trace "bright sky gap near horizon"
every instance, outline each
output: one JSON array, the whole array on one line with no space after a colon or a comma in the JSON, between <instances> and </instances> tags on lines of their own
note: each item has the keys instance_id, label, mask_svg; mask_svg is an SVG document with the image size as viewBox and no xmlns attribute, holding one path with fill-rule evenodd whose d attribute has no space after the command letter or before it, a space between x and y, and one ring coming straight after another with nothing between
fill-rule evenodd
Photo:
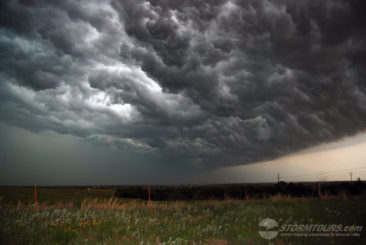
<instances>
[{"instance_id":1,"label":"bright sky gap near horizon","mask_svg":"<svg viewBox=\"0 0 366 245\"><path fill-rule=\"evenodd\" d=\"M353 178L366 179L366 49L366 2L361 0L301 0L207 0L199 1L169 0L33 1L12 0L0 2L0 185L30 185L35 183L43 185L227 183L232 182L274 182L278 173L287 181L350 180L349 172L353 172Z\"/></svg>"}]
</instances>

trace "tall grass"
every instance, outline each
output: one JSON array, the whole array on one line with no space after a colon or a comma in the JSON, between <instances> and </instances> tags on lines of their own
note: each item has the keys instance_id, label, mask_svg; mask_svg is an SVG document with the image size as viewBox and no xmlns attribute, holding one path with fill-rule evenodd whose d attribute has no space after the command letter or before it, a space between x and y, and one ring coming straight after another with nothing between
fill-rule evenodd
<instances>
[{"instance_id":1,"label":"tall grass","mask_svg":"<svg viewBox=\"0 0 366 245\"><path fill-rule=\"evenodd\" d=\"M314 224L318 224L340 222L345 225L358 224L366 219L365 200L355 200L323 194L326 199L314 198L296 198L286 195L276 195L263 199L244 201L246 200L226 200L186 201L160 202L154 201L149 204L147 201L112 198L88 198L76 204L72 201L52 203L47 202L31 203L18 203L1 205L0 216L0 244L146 244L154 245L163 244L257 244L269 244L258 235L258 223L264 218L270 217L283 224L296 222ZM294 240L278 237L274 244L314 244L312 240ZM341 244L346 241L348 245L357 240L342 240L321 240L327 244L332 241L336 244ZM336 200L331 198L340 198Z\"/></svg>"},{"instance_id":2,"label":"tall grass","mask_svg":"<svg viewBox=\"0 0 366 245\"><path fill-rule=\"evenodd\" d=\"M366 195L360 196L359 198L349 197L347 193L344 191L334 195L327 193L327 192L318 197L294 197L290 195L284 195L279 193L268 197L264 199L260 199L240 200L236 199L216 200L186 201L151 201L150 203L144 200L132 199L123 199L114 197L106 198L86 198L78 204L71 200L67 202L63 202L59 201L50 205L48 201L34 203L30 202L24 203L19 200L17 203L8 203L4 204L2 201L4 197L0 197L0 210L11 210L22 211L32 209L40 211L45 210L57 210L61 209L78 210L109 210L138 209L161 208L168 210L176 209L181 207L185 207L193 205L204 205L219 206L224 204L239 203L247 203L252 201L259 202L265 201L276 202L298 202L316 200L341 200L345 201L350 200L365 199Z\"/></svg>"},{"instance_id":3,"label":"tall grass","mask_svg":"<svg viewBox=\"0 0 366 245\"><path fill-rule=\"evenodd\" d=\"M90 199L85 199L81 204L81 210L99 209L100 210L115 210L122 209L126 208L127 204L121 202L121 199L111 197L108 199L96 199L98 198Z\"/></svg>"}]
</instances>

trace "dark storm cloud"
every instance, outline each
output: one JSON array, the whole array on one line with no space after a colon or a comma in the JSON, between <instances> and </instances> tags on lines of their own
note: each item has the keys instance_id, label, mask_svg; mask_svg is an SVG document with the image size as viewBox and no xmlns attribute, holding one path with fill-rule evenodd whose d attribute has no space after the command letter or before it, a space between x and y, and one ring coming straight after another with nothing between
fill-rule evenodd
<instances>
[{"instance_id":1,"label":"dark storm cloud","mask_svg":"<svg viewBox=\"0 0 366 245\"><path fill-rule=\"evenodd\" d=\"M50 129L63 134L70 134L132 150L151 151L173 158L180 158L201 166L216 166L247 163L277 157L309 146L332 141L363 131L366 127L366 86L364 81L366 58L365 1L264 1L162 1L126 1L9 1L1 5L0 18L1 119L5 121L35 131Z\"/></svg>"}]
</instances>

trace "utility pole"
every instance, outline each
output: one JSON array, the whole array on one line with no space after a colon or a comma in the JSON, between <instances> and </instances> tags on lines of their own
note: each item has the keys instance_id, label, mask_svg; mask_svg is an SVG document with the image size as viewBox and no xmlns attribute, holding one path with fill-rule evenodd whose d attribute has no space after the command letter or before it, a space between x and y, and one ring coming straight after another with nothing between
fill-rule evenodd
<instances>
[{"instance_id":1,"label":"utility pole","mask_svg":"<svg viewBox=\"0 0 366 245\"><path fill-rule=\"evenodd\" d=\"M318 195L321 199L322 194L321 193L321 183L319 180L318 185Z\"/></svg>"},{"instance_id":2,"label":"utility pole","mask_svg":"<svg viewBox=\"0 0 366 245\"><path fill-rule=\"evenodd\" d=\"M352 177L353 173L352 172L348 173L350 174L350 179L352 183Z\"/></svg>"},{"instance_id":3,"label":"utility pole","mask_svg":"<svg viewBox=\"0 0 366 245\"><path fill-rule=\"evenodd\" d=\"M280 176L278 171L277 179L278 183L280 180Z\"/></svg>"}]
</instances>

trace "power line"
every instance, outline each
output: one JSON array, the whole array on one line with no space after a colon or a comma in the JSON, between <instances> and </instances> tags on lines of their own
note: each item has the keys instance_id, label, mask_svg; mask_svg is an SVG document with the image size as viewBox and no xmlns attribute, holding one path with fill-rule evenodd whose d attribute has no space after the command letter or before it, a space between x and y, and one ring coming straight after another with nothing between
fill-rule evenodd
<instances>
[{"instance_id":1,"label":"power line","mask_svg":"<svg viewBox=\"0 0 366 245\"><path fill-rule=\"evenodd\" d=\"M281 178L284 178L297 177L306 176L310 176L322 174L327 173L339 172L348 171L362 169L366 169L366 167L361 167L357 168L349 169L336 170L324 172L316 173L312 173L299 175L287 176Z\"/></svg>"},{"instance_id":2,"label":"power line","mask_svg":"<svg viewBox=\"0 0 366 245\"><path fill-rule=\"evenodd\" d=\"M281 177L282 179L297 178L316 176L323 175L333 175L333 173L338 173L349 171L353 171L357 170L366 169L366 167L360 167L358 168L348 169L338 170L323 172L319 173L305 174L301 175L297 175ZM359 172L361 171L357 171L355 172Z\"/></svg>"},{"instance_id":3,"label":"power line","mask_svg":"<svg viewBox=\"0 0 366 245\"><path fill-rule=\"evenodd\" d=\"M326 177L331 176L336 176L341 174L348 173L346 171L342 172L334 173L326 174ZM319 176L320 178L321 174L316 174L312 175L300 177L297 177L301 179L308 177L314 176L316 176L314 177ZM365 172L366 170L366 169L364 170L357 171L359 172L357 173L361 172ZM289 179L291 178L286 178Z\"/></svg>"}]
</instances>

